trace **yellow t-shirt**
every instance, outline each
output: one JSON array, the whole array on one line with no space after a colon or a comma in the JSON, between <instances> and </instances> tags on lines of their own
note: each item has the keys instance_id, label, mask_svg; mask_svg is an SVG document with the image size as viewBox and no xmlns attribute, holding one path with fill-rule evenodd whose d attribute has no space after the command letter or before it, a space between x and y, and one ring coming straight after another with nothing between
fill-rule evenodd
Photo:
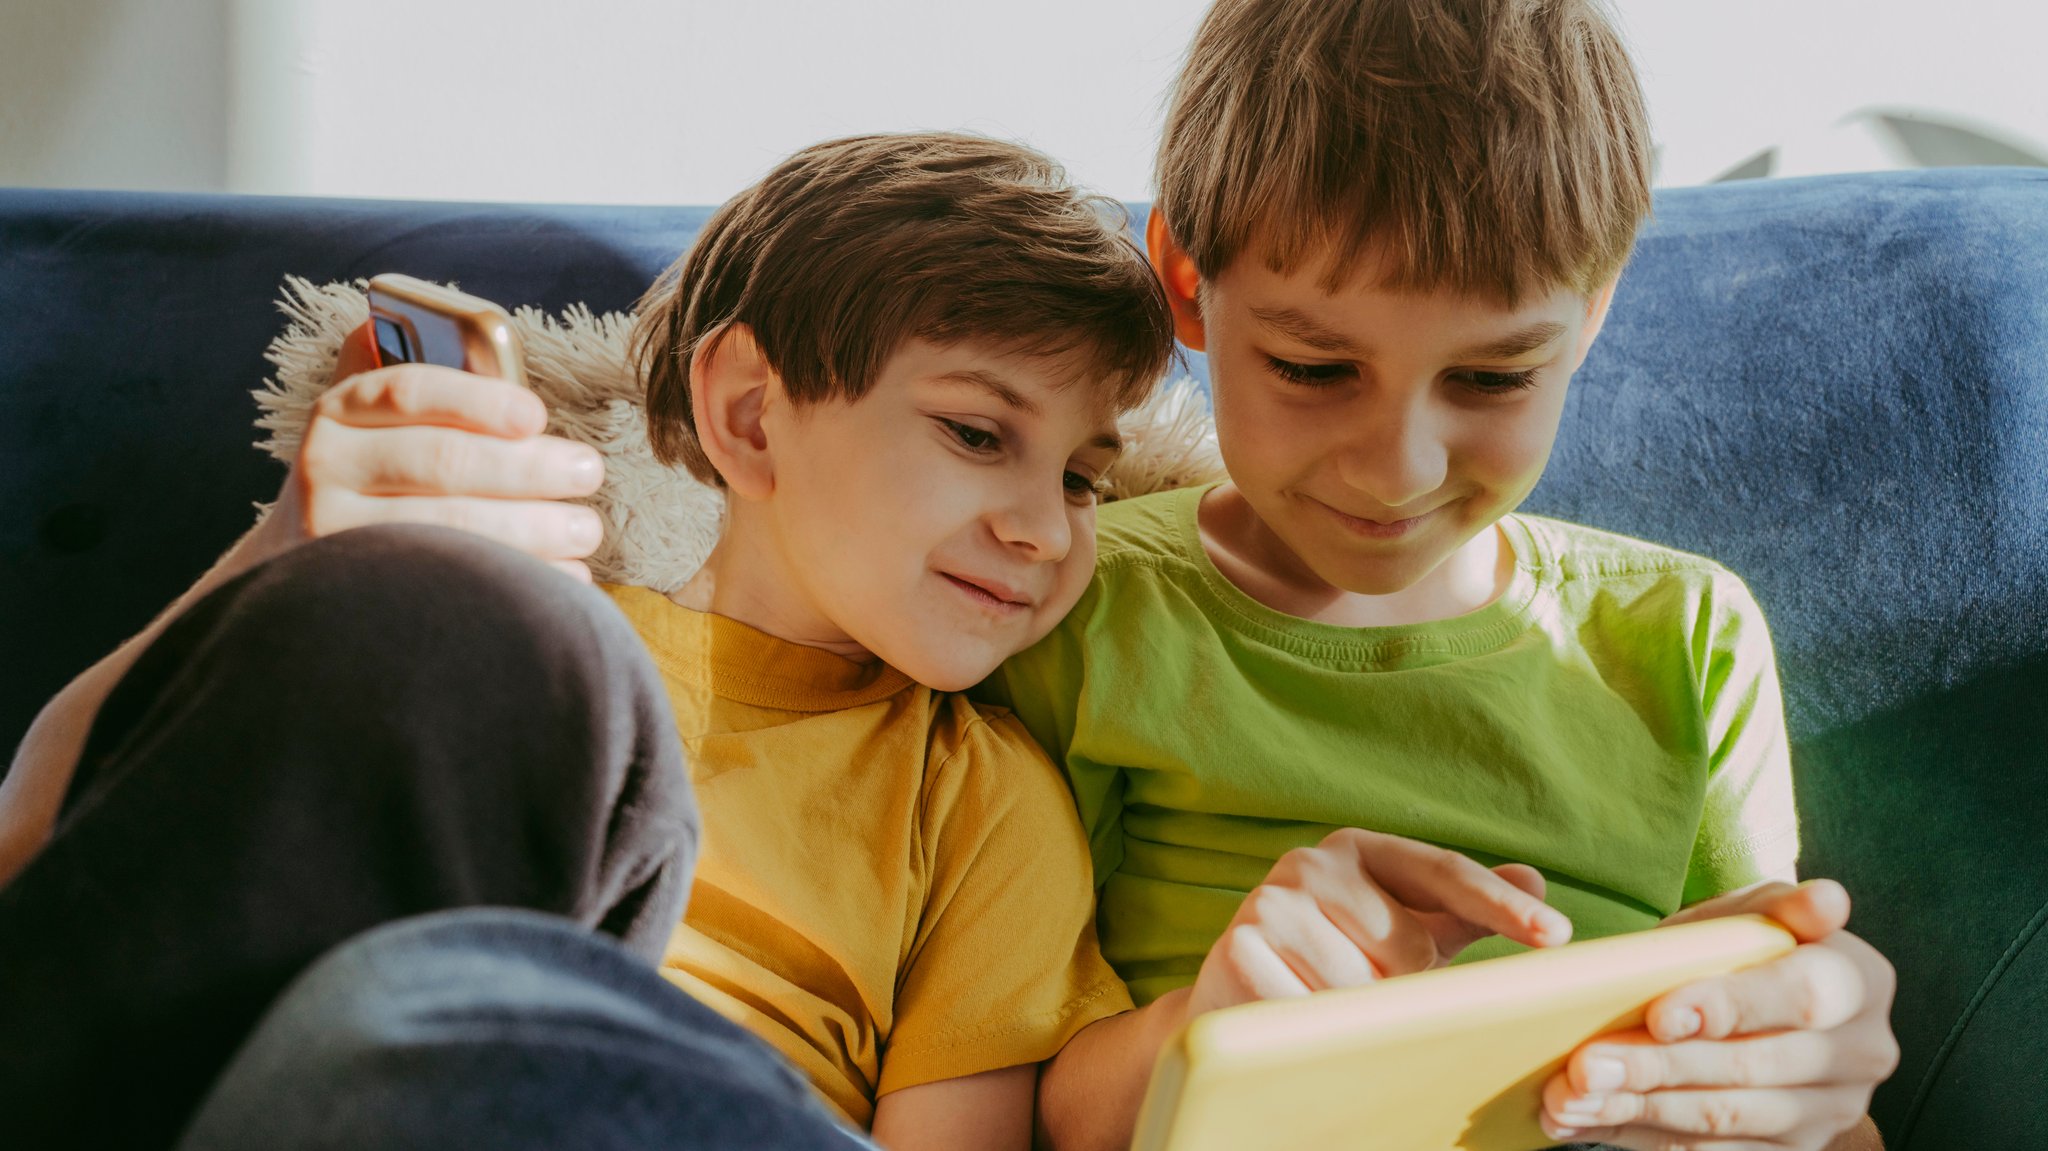
<instances>
[{"instance_id":1,"label":"yellow t-shirt","mask_svg":"<svg viewBox=\"0 0 2048 1151\"><path fill-rule=\"evenodd\" d=\"M730 619L685 609L648 588L606 588L635 626L666 682L688 757L705 832L687 913L670 940L663 971L675 984L776 1047L853 1123L869 1126L877 1097L906 1087L1047 1059L1086 1023L1131 1008L1127 991L1097 950L1089 851L1063 778L1012 716L918 684L894 669L779 640Z\"/></svg>"}]
</instances>

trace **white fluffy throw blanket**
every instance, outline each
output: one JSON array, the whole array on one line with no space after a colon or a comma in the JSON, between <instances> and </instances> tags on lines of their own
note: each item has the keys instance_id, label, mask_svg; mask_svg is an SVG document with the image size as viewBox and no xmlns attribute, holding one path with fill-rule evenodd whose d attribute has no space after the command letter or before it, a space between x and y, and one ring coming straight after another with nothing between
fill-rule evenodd
<instances>
[{"instance_id":1,"label":"white fluffy throw blanket","mask_svg":"<svg viewBox=\"0 0 2048 1151\"><path fill-rule=\"evenodd\" d=\"M607 460L603 489L586 500L607 522L606 540L589 562L597 579L670 591L683 585L702 563L717 537L724 503L721 492L657 461L648 442L641 387L626 358L632 316L615 313L597 315L577 304L557 318L523 306L513 316L524 343L529 383L551 412L548 432L594 446ZM319 286L295 277L287 279L279 304L290 323L265 354L277 372L254 394L263 413L256 423L271 436L257 445L287 463L295 457L314 401L330 380L344 336L368 318L362 282ZM1112 499L1200 483L1223 475L1205 395L1193 380L1182 378L1158 390L1145 405L1122 421L1127 449L1107 476Z\"/></svg>"}]
</instances>

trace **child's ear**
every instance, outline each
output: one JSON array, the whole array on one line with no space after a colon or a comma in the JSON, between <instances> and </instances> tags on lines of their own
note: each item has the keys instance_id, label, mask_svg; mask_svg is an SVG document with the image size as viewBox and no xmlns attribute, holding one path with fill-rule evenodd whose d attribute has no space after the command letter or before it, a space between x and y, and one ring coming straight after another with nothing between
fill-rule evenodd
<instances>
[{"instance_id":1,"label":"child's ear","mask_svg":"<svg viewBox=\"0 0 2048 1151\"><path fill-rule=\"evenodd\" d=\"M691 400L699 445L730 491L741 498L760 500L772 493L774 485L773 463L763 418L767 404L782 393L781 380L760 349L757 338L748 324L730 323L699 343L691 362Z\"/></svg>"},{"instance_id":2,"label":"child's ear","mask_svg":"<svg viewBox=\"0 0 2048 1151\"><path fill-rule=\"evenodd\" d=\"M1589 299L1586 321L1580 334L1573 371L1577 369L1584 361L1601 330L1608 315L1619 278L1610 281Z\"/></svg>"},{"instance_id":3,"label":"child's ear","mask_svg":"<svg viewBox=\"0 0 2048 1151\"><path fill-rule=\"evenodd\" d=\"M1199 304L1200 276L1192 260L1173 239L1163 213L1154 209L1147 220L1146 239L1150 262L1166 291L1174 317L1177 337L1182 344L1194 351L1205 351L1205 330Z\"/></svg>"}]
</instances>

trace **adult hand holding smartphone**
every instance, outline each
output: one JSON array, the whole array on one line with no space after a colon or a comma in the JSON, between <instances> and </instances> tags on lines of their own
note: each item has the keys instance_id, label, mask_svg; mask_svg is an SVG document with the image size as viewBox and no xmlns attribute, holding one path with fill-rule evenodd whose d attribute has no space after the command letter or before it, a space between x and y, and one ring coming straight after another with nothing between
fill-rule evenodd
<instances>
[{"instance_id":1,"label":"adult hand holding smartphone","mask_svg":"<svg viewBox=\"0 0 2048 1151\"><path fill-rule=\"evenodd\" d=\"M585 582L592 578L584 561L602 541L602 521L594 510L562 501L592 494L602 482L603 462L595 449L544 433L548 412L526 387L516 331L496 304L406 277L380 276L371 283L372 319L346 338L331 389L317 402L278 505L262 529L268 552L362 525L403 522L433 524L469 531L528 553Z\"/></svg>"}]
</instances>

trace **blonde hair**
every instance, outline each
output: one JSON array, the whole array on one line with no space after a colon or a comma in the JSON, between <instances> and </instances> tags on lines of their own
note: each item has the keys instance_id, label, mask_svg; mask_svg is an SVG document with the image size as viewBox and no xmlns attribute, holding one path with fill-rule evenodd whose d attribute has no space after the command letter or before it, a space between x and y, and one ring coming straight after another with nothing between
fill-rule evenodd
<instances>
[{"instance_id":1,"label":"blonde hair","mask_svg":"<svg viewBox=\"0 0 2048 1151\"><path fill-rule=\"evenodd\" d=\"M969 135L927 133L846 138L808 147L718 209L687 253L642 298L630 352L645 384L650 436L657 458L712 484L720 481L696 438L689 372L696 349L731 323L748 324L794 403L860 398L872 386L885 360L910 338L946 343L972 338L1030 354L1087 356L1084 386L1102 389L1117 411L1129 410L1150 393L1172 357L1172 317L1163 291L1130 235L1122 205L1075 189L1053 161L1021 145Z\"/></svg>"},{"instance_id":2,"label":"blonde hair","mask_svg":"<svg viewBox=\"0 0 2048 1151\"><path fill-rule=\"evenodd\" d=\"M1620 273L1650 202L1651 144L1640 86L1623 44L1601 0L1217 0L1198 31L1173 96L1158 162L1159 200L1173 237L1207 282L1253 247L1277 272L1315 266L1334 290L1370 251L1391 287L1489 294L1510 301L1536 286L1570 286L1590 295Z\"/></svg>"}]
</instances>

